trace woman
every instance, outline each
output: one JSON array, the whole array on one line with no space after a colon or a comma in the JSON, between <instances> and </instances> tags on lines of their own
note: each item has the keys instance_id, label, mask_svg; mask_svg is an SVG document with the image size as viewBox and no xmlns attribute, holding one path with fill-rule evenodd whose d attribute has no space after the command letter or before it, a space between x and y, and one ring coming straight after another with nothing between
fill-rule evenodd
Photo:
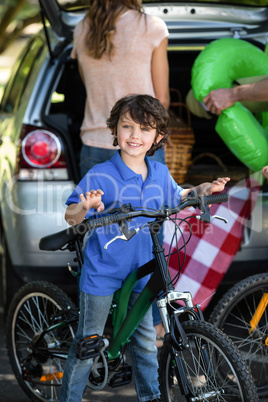
<instances>
[{"instance_id":1,"label":"woman","mask_svg":"<svg viewBox=\"0 0 268 402\"><path fill-rule=\"evenodd\" d=\"M158 98L165 108L169 108L169 69L167 55L168 31L164 21L157 17L144 14L140 0L91 0L90 8L84 19L76 27L74 33L74 45L71 55L72 59L77 57L80 74L85 86L87 95L83 120L80 133L82 144L80 159L80 166L81 176L85 175L88 170L96 164L111 158L116 151L113 146L111 136L106 124L106 120L112 107L118 99L126 95L134 93L147 94ZM164 163L164 150L159 150L154 158Z\"/></svg>"}]
</instances>

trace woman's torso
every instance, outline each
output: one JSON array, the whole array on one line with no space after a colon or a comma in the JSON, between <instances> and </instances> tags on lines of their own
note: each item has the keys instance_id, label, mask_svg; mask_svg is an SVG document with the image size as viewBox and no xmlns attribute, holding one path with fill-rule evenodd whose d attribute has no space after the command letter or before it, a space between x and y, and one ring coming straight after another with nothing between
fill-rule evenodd
<instances>
[{"instance_id":1,"label":"woman's torso","mask_svg":"<svg viewBox=\"0 0 268 402\"><path fill-rule=\"evenodd\" d=\"M101 59L95 59L87 54L85 47L84 40L87 30L87 21L85 20L78 25L75 32L75 49L80 67L83 72L87 94L84 118L81 128L81 132L82 142L87 145L104 148L114 149L112 143L113 139L106 125L106 121L112 108L117 100L126 95L133 93L144 93L155 96L151 74L151 61L153 52L167 35L167 29L163 21L158 18L147 15L141 14L134 10L129 10L121 15L117 21L116 28L116 32L113 38L114 49L114 53L111 59L105 54Z\"/></svg>"}]
</instances>

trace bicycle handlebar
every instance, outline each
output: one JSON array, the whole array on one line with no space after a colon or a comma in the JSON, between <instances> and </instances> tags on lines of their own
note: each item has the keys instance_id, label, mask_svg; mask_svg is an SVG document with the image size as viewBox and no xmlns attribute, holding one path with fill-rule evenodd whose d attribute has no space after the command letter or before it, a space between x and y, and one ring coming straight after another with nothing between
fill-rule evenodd
<instances>
[{"instance_id":1,"label":"bicycle handlebar","mask_svg":"<svg viewBox=\"0 0 268 402\"><path fill-rule=\"evenodd\" d=\"M74 240L78 237L82 237L87 232L94 229L130 220L136 217L142 217L167 219L168 217L177 213L191 206L200 208L205 215L207 206L211 204L226 202L229 198L228 194L224 193L214 194L206 196L194 197L189 196L176 207L169 209L155 211L137 210L127 212L123 212L94 219L88 218L82 222L59 232L44 237L40 239L39 246L40 250L49 250L53 251L61 249L67 244Z\"/></svg>"}]
</instances>

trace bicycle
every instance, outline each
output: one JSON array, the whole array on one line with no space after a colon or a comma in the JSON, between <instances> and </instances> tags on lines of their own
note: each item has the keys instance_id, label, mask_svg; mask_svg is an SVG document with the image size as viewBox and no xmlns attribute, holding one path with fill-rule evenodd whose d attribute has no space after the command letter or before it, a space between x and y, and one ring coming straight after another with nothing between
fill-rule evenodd
<instances>
[{"instance_id":1,"label":"bicycle","mask_svg":"<svg viewBox=\"0 0 268 402\"><path fill-rule=\"evenodd\" d=\"M261 273L249 277L239 282L228 291L218 302L211 314L209 321L226 333L233 341L240 351L247 363L250 369L260 397L268 395L268 273Z\"/></svg>"},{"instance_id":2,"label":"bicycle","mask_svg":"<svg viewBox=\"0 0 268 402\"><path fill-rule=\"evenodd\" d=\"M172 220L175 224L174 236L181 222L177 215L182 210L189 207L198 207L201 213L195 216L209 223L214 218L225 219L218 216L211 216L208 205L228 200L227 194L222 194L200 197L191 194L175 208L156 211L143 209L133 209L130 204L124 205L110 215L94 219L86 219L82 223L41 239L40 248L44 250L70 249L76 251L78 266L77 271L68 266L74 276L78 276L82 265L82 244L85 233L96 228L118 223L122 234L112 240L122 239L128 241L135 235L138 229L129 229L128 223L132 218L141 216L149 218L147 225L152 238L154 258L128 276L121 289L116 292L111 307L113 322L113 334L110 344L107 338L94 335L81 340L76 353L82 359L93 358L94 362L87 386L93 390L103 389L107 383L112 387L126 384L131 381L131 368L124 360L124 348L144 315L156 298L166 333L164 344L159 360L159 380L162 397L165 402L186 401L238 401L252 402L258 400L255 386L249 370L238 351L229 338L205 320L199 305L194 306L190 292L174 291L174 279L171 280L168 269L168 260L158 238L158 232L165 220ZM7 318L7 344L10 361L18 382L28 396L34 401L57 401L59 397L61 380L64 370L64 365L75 331L79 312L67 295L52 284L44 282L33 282L22 287L12 301ZM152 274L147 284L132 309L128 312L127 302L131 292L138 279L148 274ZM177 301L183 302L183 306L178 306ZM185 246L190 238L185 241Z\"/></svg>"}]
</instances>

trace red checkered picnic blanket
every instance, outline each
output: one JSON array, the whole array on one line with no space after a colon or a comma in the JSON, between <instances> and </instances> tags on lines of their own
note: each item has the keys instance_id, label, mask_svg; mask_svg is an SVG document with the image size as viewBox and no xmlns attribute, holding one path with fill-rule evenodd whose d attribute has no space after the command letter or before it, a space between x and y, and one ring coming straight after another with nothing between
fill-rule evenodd
<instances>
[{"instance_id":1,"label":"red checkered picnic blanket","mask_svg":"<svg viewBox=\"0 0 268 402\"><path fill-rule=\"evenodd\" d=\"M200 303L203 310L207 306L229 267L235 255L239 249L243 238L243 230L254 207L257 197L260 184L252 180L248 180L245 185L235 186L227 190L230 196L228 203L215 204L210 207L211 215L218 215L227 219L229 223L225 224L222 220L214 219L208 224L200 221L195 218L190 218L189 221L192 226L192 236L186 247L185 261L180 273L179 279L174 288L180 291L189 291L192 293L194 304ZM171 247L171 251L175 251L176 241L170 247L172 236L174 232L174 224L171 222L166 222L164 230L164 246L166 254ZM170 255L169 268L172 279L178 273L179 269L178 253ZM178 217L182 218L199 214L199 210L191 208L181 212ZM189 234L189 227L185 222L180 225L184 237L188 240ZM178 247L183 245L182 235L177 230ZM183 248L179 253L180 262L184 257L185 251Z\"/></svg>"}]
</instances>

